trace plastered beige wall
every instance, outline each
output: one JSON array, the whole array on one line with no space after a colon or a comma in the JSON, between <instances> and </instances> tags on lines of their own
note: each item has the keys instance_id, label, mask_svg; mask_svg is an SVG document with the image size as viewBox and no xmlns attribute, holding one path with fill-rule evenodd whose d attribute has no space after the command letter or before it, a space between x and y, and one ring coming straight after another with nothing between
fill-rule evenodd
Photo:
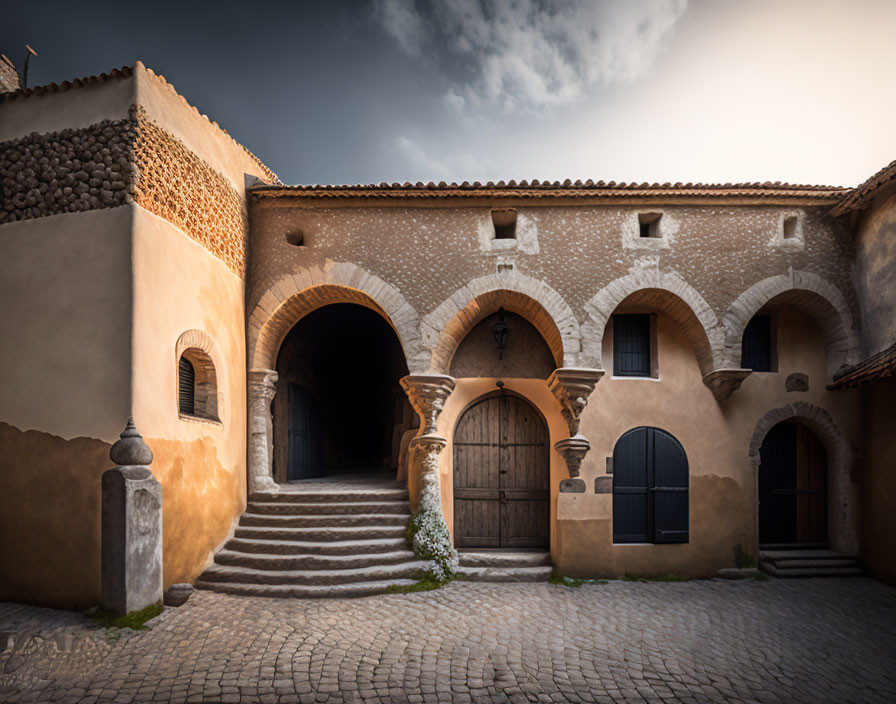
<instances>
[{"instance_id":1,"label":"plastered beige wall","mask_svg":"<svg viewBox=\"0 0 896 704\"><path fill-rule=\"evenodd\" d=\"M853 275L861 317L861 339L863 358L870 356L896 343L896 190L887 195L880 196L861 216L855 230L855 255Z\"/></svg>"},{"instance_id":2,"label":"plastered beige wall","mask_svg":"<svg viewBox=\"0 0 896 704\"><path fill-rule=\"evenodd\" d=\"M588 577L673 573L689 576L709 576L734 562L733 548L738 543L755 553L757 549L757 477L748 456L750 441L758 420L768 411L799 399L826 409L849 440L860 436L858 394L826 391L826 361L819 333L812 322L794 309L783 307L778 310L779 373L753 374L731 398L719 405L703 384L694 351L676 324L663 314L657 315L658 380L613 378L609 375L599 382L582 417L581 430L593 446L582 465L580 475L587 485L585 494L558 493L559 482L569 475L561 455L551 449L551 548L554 565L564 575ZM674 435L684 446L690 464L690 542L682 545L612 545L612 494L594 494L595 478L605 474L607 461L619 437L628 430L641 425L660 427ZM453 433L460 415L475 399L496 389L495 379L459 379L439 419L439 431L449 440L440 457L443 507L448 525L453 531ZM569 434L558 405L544 381L529 379L502 379L508 388L529 399L547 419L552 445ZM794 371L809 375L809 392L786 392L785 378ZM829 492L836 492L835 467L829 467ZM859 487L850 484L849 492L857 493ZM836 501L832 501L832 512L837 513ZM609 348L604 359L613 359Z\"/></svg>"},{"instance_id":3,"label":"plastered beige wall","mask_svg":"<svg viewBox=\"0 0 896 704\"><path fill-rule=\"evenodd\" d=\"M54 92L34 93L25 98L21 97L5 100L0 107L0 143L35 132L40 134L71 128L83 128L105 120L125 120L136 93L134 77L123 77L107 81L91 83L64 91Z\"/></svg>"},{"instance_id":4,"label":"plastered beige wall","mask_svg":"<svg viewBox=\"0 0 896 704\"><path fill-rule=\"evenodd\" d=\"M151 468L163 488L164 583L193 581L207 563L213 550L227 537L233 522L245 505L246 463L245 329L242 280L227 269L226 265L164 220L138 208L134 217L134 318L133 411L138 427L156 456ZM175 345L183 332L194 329L203 331L216 343L217 351L212 356L217 375L219 423L180 418L177 405L177 359Z\"/></svg>"}]
</instances>

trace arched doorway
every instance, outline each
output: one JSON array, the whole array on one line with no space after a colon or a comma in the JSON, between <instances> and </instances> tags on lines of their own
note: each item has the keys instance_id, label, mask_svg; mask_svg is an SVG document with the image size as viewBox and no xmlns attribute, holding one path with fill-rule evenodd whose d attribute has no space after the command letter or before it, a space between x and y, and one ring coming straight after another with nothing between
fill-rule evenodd
<instances>
[{"instance_id":1,"label":"arched doorway","mask_svg":"<svg viewBox=\"0 0 896 704\"><path fill-rule=\"evenodd\" d=\"M549 436L546 424L539 412L527 401L509 392L503 391L479 400L466 410L457 423L454 438L454 535L456 547L547 547L549 543Z\"/></svg>"},{"instance_id":2,"label":"arched doorway","mask_svg":"<svg viewBox=\"0 0 896 704\"><path fill-rule=\"evenodd\" d=\"M760 546L785 545L820 545L827 545L827 456L824 446L811 430L796 420L786 420L772 427L765 437L760 448L758 525Z\"/></svg>"},{"instance_id":3,"label":"arched doorway","mask_svg":"<svg viewBox=\"0 0 896 704\"><path fill-rule=\"evenodd\" d=\"M278 483L341 474L395 472L398 462L398 446L405 431L411 428L416 418L398 382L408 372L401 346L393 329L379 313L361 305L337 302L320 308L302 318L285 337L279 351L276 366L278 378L273 407L274 435L274 478Z\"/></svg>"}]
</instances>

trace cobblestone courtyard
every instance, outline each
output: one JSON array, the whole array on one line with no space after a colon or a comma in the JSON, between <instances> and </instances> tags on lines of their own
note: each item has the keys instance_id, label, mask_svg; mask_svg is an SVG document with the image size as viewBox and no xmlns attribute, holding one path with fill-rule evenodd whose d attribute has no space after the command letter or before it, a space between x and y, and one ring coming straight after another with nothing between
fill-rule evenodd
<instances>
[{"instance_id":1,"label":"cobblestone courtyard","mask_svg":"<svg viewBox=\"0 0 896 704\"><path fill-rule=\"evenodd\" d=\"M494 584L454 583L438 591L334 601L268 600L198 592L181 608L168 608L142 632L97 629L81 614L9 604L0 604L0 630L13 633L13 645L0 654L0 702L188 701L217 702L368 702L503 701L640 702L644 701L891 702L896 698L896 590L868 578L730 583L715 581L587 584L579 588L541 584Z\"/></svg>"}]
</instances>

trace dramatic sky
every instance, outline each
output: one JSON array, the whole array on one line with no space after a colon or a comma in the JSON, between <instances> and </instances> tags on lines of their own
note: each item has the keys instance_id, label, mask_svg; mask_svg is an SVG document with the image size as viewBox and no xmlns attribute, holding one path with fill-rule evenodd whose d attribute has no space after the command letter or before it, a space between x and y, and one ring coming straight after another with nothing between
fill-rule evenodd
<instances>
[{"instance_id":1,"label":"dramatic sky","mask_svg":"<svg viewBox=\"0 0 896 704\"><path fill-rule=\"evenodd\" d=\"M112 2L26 0L5 4L0 21L0 50L21 65L25 42L39 52L31 64L29 83L35 85L94 74L139 60L163 75L190 101L253 151L288 183L346 183L387 181L587 178L623 181L782 181L855 185L896 157L896 41L896 0L370 0L366 2L227 2Z\"/></svg>"}]
</instances>

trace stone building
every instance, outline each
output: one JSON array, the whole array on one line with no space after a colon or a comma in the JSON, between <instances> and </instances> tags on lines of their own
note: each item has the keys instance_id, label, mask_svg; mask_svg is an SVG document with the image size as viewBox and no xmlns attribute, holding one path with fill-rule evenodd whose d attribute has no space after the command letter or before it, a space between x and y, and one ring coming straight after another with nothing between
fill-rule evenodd
<instances>
[{"instance_id":1,"label":"stone building","mask_svg":"<svg viewBox=\"0 0 896 704\"><path fill-rule=\"evenodd\" d=\"M151 470L163 486L164 584L186 581L239 594L314 595L369 593L419 574L456 569L477 578L609 577L669 573L704 578L767 545L840 551L831 567L859 562L871 574L896 583L896 487L893 419L896 387L896 162L856 188L780 184L621 184L589 181L290 186L139 62L107 74L0 95L0 295L4 320L0 355L0 599L83 607L100 598L100 479L112 444L131 415L155 455Z\"/></svg>"}]
</instances>

